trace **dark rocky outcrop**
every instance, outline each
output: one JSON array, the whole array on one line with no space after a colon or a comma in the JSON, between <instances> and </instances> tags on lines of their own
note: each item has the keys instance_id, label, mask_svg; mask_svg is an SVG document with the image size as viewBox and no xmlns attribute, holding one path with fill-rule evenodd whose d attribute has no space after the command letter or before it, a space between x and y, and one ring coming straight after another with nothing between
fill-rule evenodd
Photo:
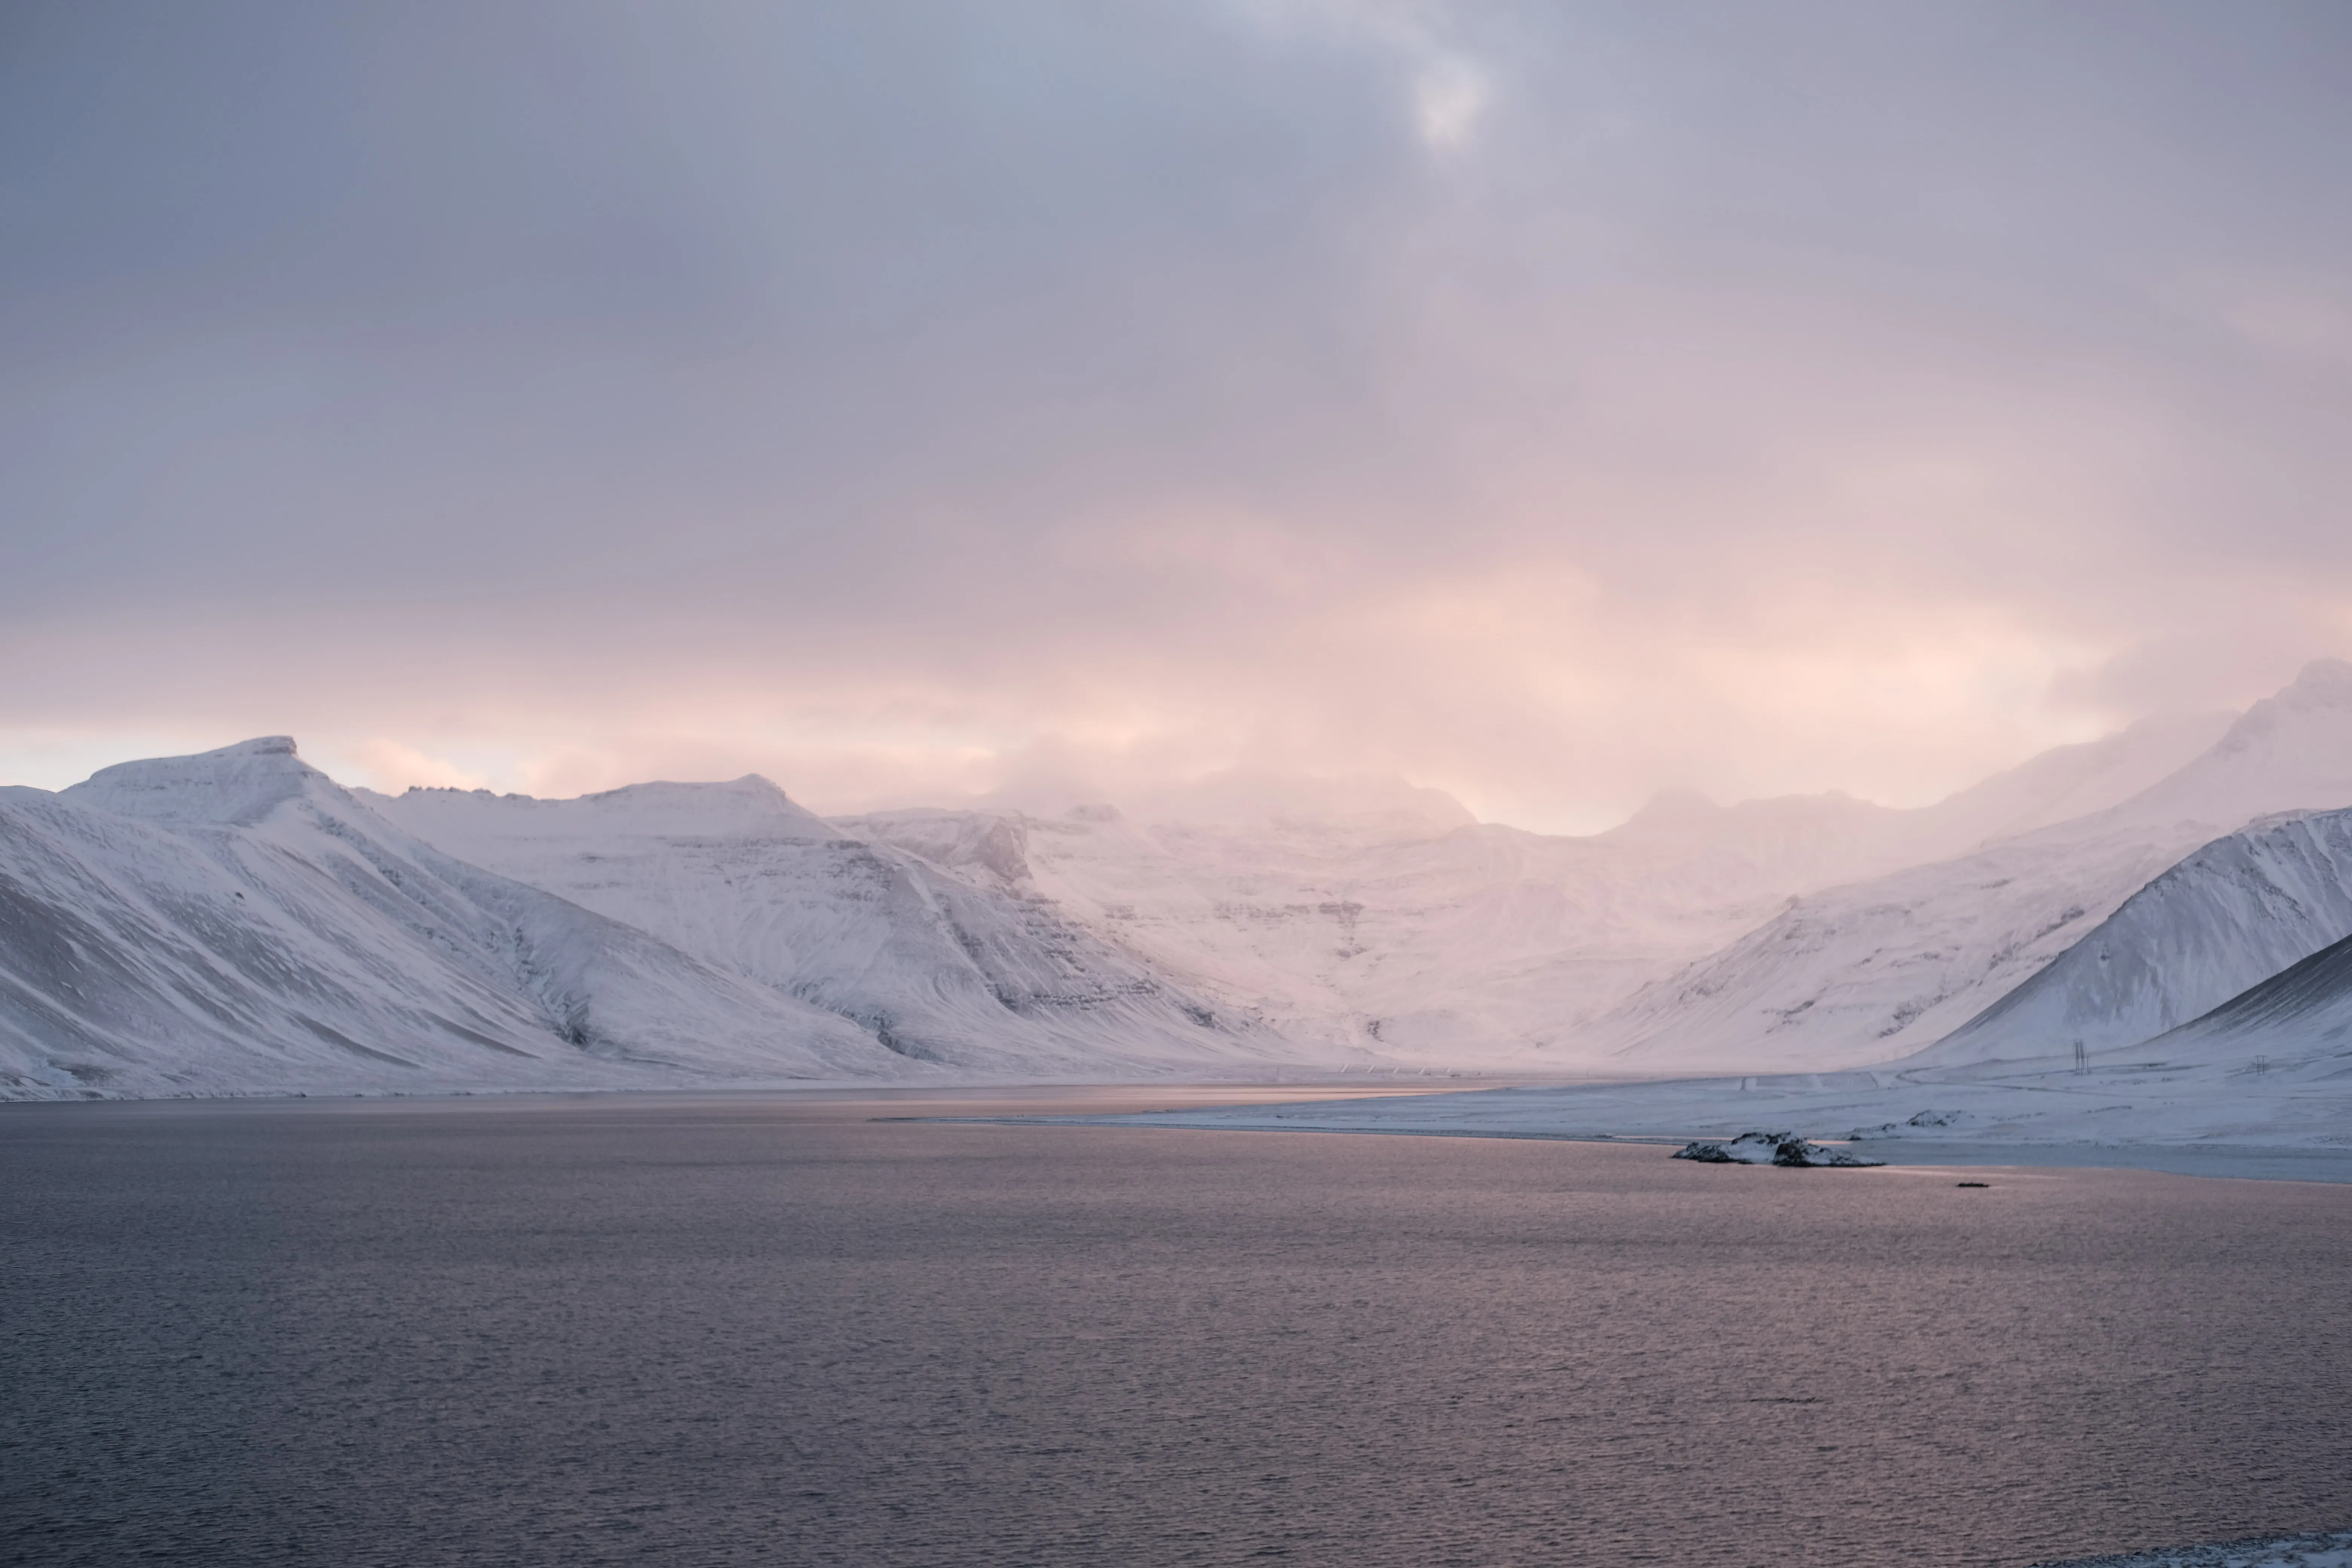
<instances>
[{"instance_id":1,"label":"dark rocky outcrop","mask_svg":"<svg viewBox=\"0 0 2352 1568\"><path fill-rule=\"evenodd\" d=\"M1750 1131L1730 1141L1694 1141L1675 1152L1673 1158L1714 1163L1764 1164L1804 1168L1878 1166L1885 1162L1862 1157L1846 1150L1811 1142L1790 1132L1765 1132Z\"/></svg>"}]
</instances>

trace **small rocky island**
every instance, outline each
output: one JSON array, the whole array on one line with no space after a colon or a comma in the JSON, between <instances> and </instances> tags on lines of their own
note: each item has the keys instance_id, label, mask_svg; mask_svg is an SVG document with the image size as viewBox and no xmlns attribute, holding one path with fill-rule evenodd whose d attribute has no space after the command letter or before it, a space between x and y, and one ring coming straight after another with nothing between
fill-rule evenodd
<instances>
[{"instance_id":1,"label":"small rocky island","mask_svg":"<svg viewBox=\"0 0 2352 1568\"><path fill-rule=\"evenodd\" d=\"M1866 1158L1842 1149L1811 1142L1791 1132L1765 1132L1750 1131L1729 1141L1693 1141L1675 1152L1673 1158L1716 1163L1766 1164L1793 1167L1868 1167L1883 1165L1883 1161Z\"/></svg>"}]
</instances>

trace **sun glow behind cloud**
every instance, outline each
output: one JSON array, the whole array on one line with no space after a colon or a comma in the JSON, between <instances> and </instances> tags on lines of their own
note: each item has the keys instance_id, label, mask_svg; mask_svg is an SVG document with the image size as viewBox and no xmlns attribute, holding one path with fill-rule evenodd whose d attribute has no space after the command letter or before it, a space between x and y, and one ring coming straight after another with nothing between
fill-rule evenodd
<instances>
[{"instance_id":1,"label":"sun glow behind cloud","mask_svg":"<svg viewBox=\"0 0 2352 1568\"><path fill-rule=\"evenodd\" d=\"M1415 117L1423 139L1435 149L1459 148L1468 142L1488 100L1489 88L1485 75L1472 63L1454 57L1443 57L1423 68L1414 83Z\"/></svg>"}]
</instances>

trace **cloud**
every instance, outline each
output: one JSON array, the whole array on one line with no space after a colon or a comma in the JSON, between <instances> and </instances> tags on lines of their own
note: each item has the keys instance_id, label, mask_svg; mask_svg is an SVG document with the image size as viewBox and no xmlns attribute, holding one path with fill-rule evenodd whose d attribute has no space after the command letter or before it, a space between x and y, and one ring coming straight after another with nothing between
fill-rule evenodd
<instances>
[{"instance_id":1,"label":"cloud","mask_svg":"<svg viewBox=\"0 0 2352 1568\"><path fill-rule=\"evenodd\" d=\"M1484 73L1467 60L1449 57L1438 58L1420 72L1414 85L1414 103L1417 123L1423 140L1434 149L1460 148L1468 141L1489 99L1489 87Z\"/></svg>"},{"instance_id":2,"label":"cloud","mask_svg":"<svg viewBox=\"0 0 2352 1568\"><path fill-rule=\"evenodd\" d=\"M59 734L214 742L289 730L358 771L552 790L757 768L824 806L989 790L1026 770L1181 774L1234 763L1406 774L1536 825L1598 824L1664 784L1728 795L1834 786L1909 800L2156 707L2246 700L2352 639L2347 302L2352 224L2333 195L2352 130L2337 79L2352 34L2335 7L1791 7L1055 5L631 7L23 8L0 66L0 761L58 783Z\"/></svg>"},{"instance_id":3,"label":"cloud","mask_svg":"<svg viewBox=\"0 0 2352 1568\"><path fill-rule=\"evenodd\" d=\"M487 786L488 775L471 771L444 758L431 755L394 740L371 739L341 745L335 757L320 759L341 781L394 794L414 786L473 790Z\"/></svg>"}]
</instances>

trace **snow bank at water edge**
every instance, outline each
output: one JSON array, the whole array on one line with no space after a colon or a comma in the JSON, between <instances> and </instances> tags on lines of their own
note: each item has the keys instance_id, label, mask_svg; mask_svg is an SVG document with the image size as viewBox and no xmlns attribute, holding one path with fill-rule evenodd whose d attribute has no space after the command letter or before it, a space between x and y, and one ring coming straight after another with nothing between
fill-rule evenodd
<instances>
[{"instance_id":1,"label":"snow bank at water edge","mask_svg":"<svg viewBox=\"0 0 2352 1568\"><path fill-rule=\"evenodd\" d=\"M1761 1125L1790 1129L1801 1140L1843 1142L1864 1157L1905 1163L2117 1164L2231 1174L2285 1174L2317 1180L2352 1180L2352 1047L2341 1057L2252 1073L2230 1063L2142 1061L2046 1074L1963 1079L1927 1072L1864 1071L1513 1088L1350 1101L1308 1101L1087 1119L1128 1126L1645 1142L1679 1145L1693 1139L1727 1140Z\"/></svg>"},{"instance_id":2,"label":"snow bank at water edge","mask_svg":"<svg viewBox=\"0 0 2352 1568\"><path fill-rule=\"evenodd\" d=\"M2194 1547L2161 1549L2147 1552L2042 1564L2036 1568L2352 1568L2352 1531L2247 1540Z\"/></svg>"}]
</instances>

